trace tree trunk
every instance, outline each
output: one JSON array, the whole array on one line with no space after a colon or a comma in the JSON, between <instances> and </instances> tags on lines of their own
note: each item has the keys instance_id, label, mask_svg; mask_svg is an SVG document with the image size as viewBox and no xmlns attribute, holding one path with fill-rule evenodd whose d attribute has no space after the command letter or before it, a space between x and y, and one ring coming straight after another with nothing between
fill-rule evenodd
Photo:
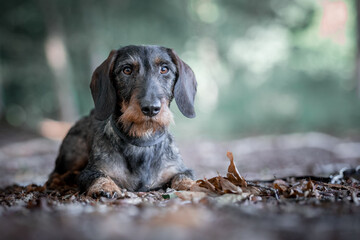
<instances>
[{"instance_id":1,"label":"tree trunk","mask_svg":"<svg viewBox=\"0 0 360 240\"><path fill-rule=\"evenodd\" d=\"M3 114L4 107L3 90L2 75L2 69L1 60L0 62L0 119L2 119L4 112Z\"/></svg>"},{"instance_id":2,"label":"tree trunk","mask_svg":"<svg viewBox=\"0 0 360 240\"><path fill-rule=\"evenodd\" d=\"M357 42L356 47L357 51L356 58L356 71L357 89L357 93L359 98L360 96L360 0L355 0L356 2L356 30Z\"/></svg>"},{"instance_id":3,"label":"tree trunk","mask_svg":"<svg viewBox=\"0 0 360 240\"><path fill-rule=\"evenodd\" d=\"M78 116L78 113L74 96L75 95L72 78L73 79L71 68L68 62L68 57L66 45L64 37L61 19L56 8L56 3L45 0L40 0L39 3L42 9L47 29L47 37L44 44L47 59L49 66L53 73L54 77L54 89L58 100L59 108L59 114L60 120L70 122L75 121Z\"/></svg>"}]
</instances>

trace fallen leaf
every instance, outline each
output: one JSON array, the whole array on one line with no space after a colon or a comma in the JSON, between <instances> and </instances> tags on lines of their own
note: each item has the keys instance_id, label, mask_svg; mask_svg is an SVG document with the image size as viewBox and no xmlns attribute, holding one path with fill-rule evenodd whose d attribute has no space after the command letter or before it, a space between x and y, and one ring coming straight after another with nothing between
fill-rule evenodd
<instances>
[{"instance_id":1,"label":"fallen leaf","mask_svg":"<svg viewBox=\"0 0 360 240\"><path fill-rule=\"evenodd\" d=\"M231 152L227 152L227 157L229 158L230 162L230 164L228 168L227 178L233 183L236 185L243 187L245 187L248 185L243 177L242 178L234 163L233 155Z\"/></svg>"},{"instance_id":2,"label":"fallen leaf","mask_svg":"<svg viewBox=\"0 0 360 240\"><path fill-rule=\"evenodd\" d=\"M217 193L217 191L214 185L212 185L205 177L204 180L199 180L195 183L199 184L199 186L210 190L211 191L215 193Z\"/></svg>"},{"instance_id":3,"label":"fallen leaf","mask_svg":"<svg viewBox=\"0 0 360 240\"><path fill-rule=\"evenodd\" d=\"M261 195L259 194L267 195L266 191L264 190L260 190L260 188L252 186L246 186L248 187L243 187L241 188L243 192L244 192L254 195Z\"/></svg>"},{"instance_id":4,"label":"fallen leaf","mask_svg":"<svg viewBox=\"0 0 360 240\"><path fill-rule=\"evenodd\" d=\"M214 194L213 191L212 191L207 188L199 186L197 182L196 184L195 184L190 187L190 191L195 192L203 192L207 194Z\"/></svg>"},{"instance_id":5,"label":"fallen leaf","mask_svg":"<svg viewBox=\"0 0 360 240\"><path fill-rule=\"evenodd\" d=\"M273 183L273 187L278 190L279 190L280 194L281 193L287 192L287 191L289 188L289 184L283 180L279 179L276 179Z\"/></svg>"},{"instance_id":6,"label":"fallen leaf","mask_svg":"<svg viewBox=\"0 0 360 240\"><path fill-rule=\"evenodd\" d=\"M214 177L210 179L208 179L209 183L211 183L213 185L217 192L221 192L222 191L221 189L221 185L219 180L219 176L215 177Z\"/></svg>"},{"instance_id":7,"label":"fallen leaf","mask_svg":"<svg viewBox=\"0 0 360 240\"><path fill-rule=\"evenodd\" d=\"M221 188L223 193L242 193L242 189L232 183L228 180L220 176L218 177Z\"/></svg>"}]
</instances>

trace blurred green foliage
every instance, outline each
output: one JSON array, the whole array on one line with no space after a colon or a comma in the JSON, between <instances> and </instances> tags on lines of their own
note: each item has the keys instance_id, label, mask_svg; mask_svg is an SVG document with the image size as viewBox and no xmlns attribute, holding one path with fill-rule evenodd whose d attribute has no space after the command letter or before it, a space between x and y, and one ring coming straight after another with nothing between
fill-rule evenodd
<instances>
[{"instance_id":1,"label":"blurred green foliage","mask_svg":"<svg viewBox=\"0 0 360 240\"><path fill-rule=\"evenodd\" d=\"M189 1L161 0L144 1L134 0L115 1L73 0L14 0L0 2L0 92L2 117L15 126L36 127L39 120L46 118L60 119L61 105L57 96L59 87L54 80L56 76L46 56L46 42L52 34L61 36L66 54L66 74L57 78L67 80L69 97L79 115L87 114L93 105L88 85L92 72L107 56L110 50L131 44L155 44L174 48L193 69L198 78L197 117L194 121L183 118L173 103L172 108L176 116L176 127L172 128L179 137L203 136L221 138L233 138L246 135L309 131L320 131L336 134L358 132L360 128L360 102L356 95L355 64L356 42L354 1L346 1L347 17L343 39L340 43L321 35L320 30L324 14L323 1L303 0L286 1L282 0L255 1L239 0L193 0Z\"/></svg>"}]
</instances>

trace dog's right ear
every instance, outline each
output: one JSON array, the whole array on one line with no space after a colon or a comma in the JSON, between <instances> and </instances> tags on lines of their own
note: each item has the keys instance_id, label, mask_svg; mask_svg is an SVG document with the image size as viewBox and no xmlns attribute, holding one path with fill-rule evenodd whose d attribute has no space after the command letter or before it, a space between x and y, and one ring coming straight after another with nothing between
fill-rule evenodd
<instances>
[{"instance_id":1,"label":"dog's right ear","mask_svg":"<svg viewBox=\"0 0 360 240\"><path fill-rule=\"evenodd\" d=\"M112 50L109 55L107 59L99 66L95 70L92 76L92 79L90 84L91 92L95 106L95 117L99 120L104 120L108 118L113 112L116 104L116 92L112 82L111 77L112 72L114 63L117 56L117 50Z\"/></svg>"}]
</instances>

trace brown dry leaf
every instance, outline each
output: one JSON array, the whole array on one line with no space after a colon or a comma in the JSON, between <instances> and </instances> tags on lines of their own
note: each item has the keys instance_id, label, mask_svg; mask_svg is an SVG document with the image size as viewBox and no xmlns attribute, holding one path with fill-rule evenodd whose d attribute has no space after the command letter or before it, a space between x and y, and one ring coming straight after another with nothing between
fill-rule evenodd
<instances>
[{"instance_id":1,"label":"brown dry leaf","mask_svg":"<svg viewBox=\"0 0 360 240\"><path fill-rule=\"evenodd\" d=\"M304 190L305 190L305 197L312 197L314 196L319 199L321 198L321 196L318 189L317 190L318 185L314 184L315 183L311 180L309 180L306 184L306 186Z\"/></svg>"},{"instance_id":2,"label":"brown dry leaf","mask_svg":"<svg viewBox=\"0 0 360 240\"><path fill-rule=\"evenodd\" d=\"M226 178L220 177L222 176L218 176L210 179L205 179L198 182L200 183L199 186L205 188L206 188L218 194L233 193L240 193L242 192L241 188L240 188L231 182Z\"/></svg>"},{"instance_id":3,"label":"brown dry leaf","mask_svg":"<svg viewBox=\"0 0 360 240\"><path fill-rule=\"evenodd\" d=\"M208 189L213 192L216 193L217 193L215 186L210 183L205 177L204 180L199 180L195 182L200 186L200 187Z\"/></svg>"},{"instance_id":4,"label":"brown dry leaf","mask_svg":"<svg viewBox=\"0 0 360 240\"><path fill-rule=\"evenodd\" d=\"M202 179L200 179L196 181L196 183L199 187L203 188L208 189L208 188L204 180Z\"/></svg>"},{"instance_id":5,"label":"brown dry leaf","mask_svg":"<svg viewBox=\"0 0 360 240\"><path fill-rule=\"evenodd\" d=\"M218 177L221 188L223 193L242 193L242 189L232 183L228 180L220 176Z\"/></svg>"},{"instance_id":6,"label":"brown dry leaf","mask_svg":"<svg viewBox=\"0 0 360 240\"><path fill-rule=\"evenodd\" d=\"M244 191L242 192L246 192L253 195L257 195L255 196L262 194L262 191L257 187L251 186L247 186L249 187L244 188L246 187L240 188ZM267 193L263 194L266 195L266 194Z\"/></svg>"},{"instance_id":7,"label":"brown dry leaf","mask_svg":"<svg viewBox=\"0 0 360 240\"><path fill-rule=\"evenodd\" d=\"M242 178L234 163L233 155L231 152L227 152L227 157L229 158L230 162L230 164L228 168L227 179L228 177L229 181L236 185L243 187L245 187L248 185L243 177Z\"/></svg>"},{"instance_id":8,"label":"brown dry leaf","mask_svg":"<svg viewBox=\"0 0 360 240\"><path fill-rule=\"evenodd\" d=\"M308 190L312 191L316 188L315 187L314 183L310 180L309 180L306 185L306 190Z\"/></svg>"},{"instance_id":9,"label":"brown dry leaf","mask_svg":"<svg viewBox=\"0 0 360 240\"><path fill-rule=\"evenodd\" d=\"M273 187L278 190L281 195L286 198L297 197L305 197L318 196L319 193L317 192L315 184L310 180L309 181L305 180L301 180L301 181L296 183L292 186L288 185L290 184L285 181L280 179L278 179L273 182Z\"/></svg>"},{"instance_id":10,"label":"brown dry leaf","mask_svg":"<svg viewBox=\"0 0 360 240\"><path fill-rule=\"evenodd\" d=\"M324 185L329 187L332 188L341 189L345 189L351 191L353 191L357 189L350 186L347 186L339 184L323 183Z\"/></svg>"},{"instance_id":11,"label":"brown dry leaf","mask_svg":"<svg viewBox=\"0 0 360 240\"><path fill-rule=\"evenodd\" d=\"M193 184L190 188L190 191L193 192L203 192L207 194L213 194L213 192L207 188L199 186L199 183L195 183L197 184Z\"/></svg>"},{"instance_id":12,"label":"brown dry leaf","mask_svg":"<svg viewBox=\"0 0 360 240\"><path fill-rule=\"evenodd\" d=\"M219 176L215 177L212 178L207 180L215 187L215 189L220 192L221 192L221 185L219 180Z\"/></svg>"},{"instance_id":13,"label":"brown dry leaf","mask_svg":"<svg viewBox=\"0 0 360 240\"><path fill-rule=\"evenodd\" d=\"M281 193L287 192L287 191L289 188L289 184L283 180L279 179L276 179L273 183L273 187L278 190L279 190L280 194Z\"/></svg>"},{"instance_id":14,"label":"brown dry leaf","mask_svg":"<svg viewBox=\"0 0 360 240\"><path fill-rule=\"evenodd\" d=\"M195 185L191 186L191 191L204 192L208 194L215 194L220 195L229 193L238 194L243 194L243 196L247 196L251 194L256 195L261 194L261 190L255 187L248 187L247 183L243 177L241 176L234 163L233 156L231 152L227 152L227 157L229 158L230 162L228 169L227 177L218 176L208 179L205 178L201 180L197 180Z\"/></svg>"}]
</instances>

